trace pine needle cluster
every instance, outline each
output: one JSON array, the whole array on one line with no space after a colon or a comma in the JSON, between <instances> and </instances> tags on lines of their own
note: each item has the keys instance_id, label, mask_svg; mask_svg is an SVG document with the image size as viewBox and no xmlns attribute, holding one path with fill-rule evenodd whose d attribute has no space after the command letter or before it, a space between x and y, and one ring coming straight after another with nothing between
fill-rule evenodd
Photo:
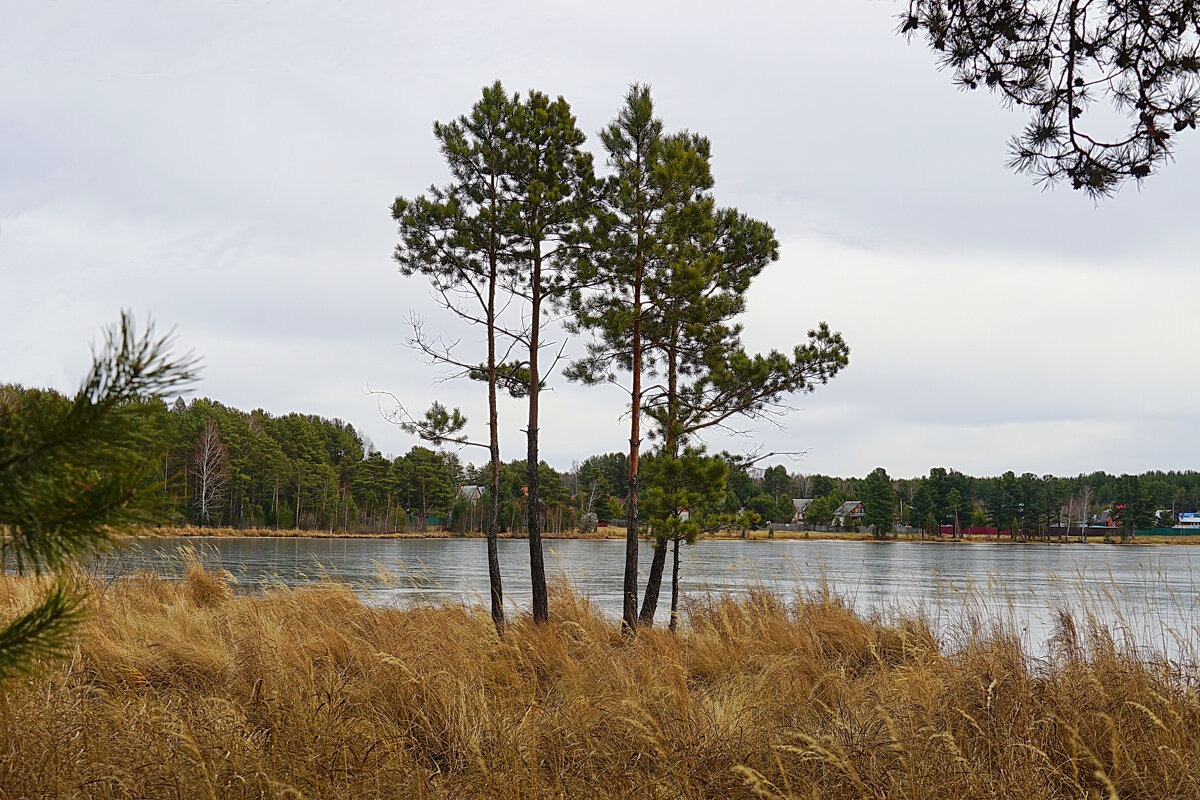
<instances>
[{"instance_id":1,"label":"pine needle cluster","mask_svg":"<svg viewBox=\"0 0 1200 800\"><path fill-rule=\"evenodd\" d=\"M61 655L80 616L81 595L69 576L70 566L83 556L109 545L113 535L158 520L163 494L150 478L156 466L152 432L139 412L140 403L187 383L194 377L195 359L187 355L177 361L169 356L171 336L156 336L152 323L139 336L131 314L124 312L118 324L106 330L101 348L93 351L92 366L75 395L69 399L53 391L23 391L13 386L0 386L0 564L21 573L56 576L34 605L0 627L0 679L30 669L39 660Z\"/></svg>"}]
</instances>

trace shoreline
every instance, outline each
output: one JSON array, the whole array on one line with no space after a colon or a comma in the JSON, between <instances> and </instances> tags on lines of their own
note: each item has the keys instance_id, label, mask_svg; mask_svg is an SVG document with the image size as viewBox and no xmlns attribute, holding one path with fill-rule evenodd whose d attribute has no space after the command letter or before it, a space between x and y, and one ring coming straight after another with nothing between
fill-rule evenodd
<instances>
[{"instance_id":1,"label":"shoreline","mask_svg":"<svg viewBox=\"0 0 1200 800\"><path fill-rule=\"evenodd\" d=\"M1014 545L1045 544L1106 544L1131 546L1144 545L1200 545L1200 534L1173 536L1143 536L1128 542L1121 542L1118 537L1088 536L1083 543L1073 536L1067 540L1036 540L1020 541L1006 538L976 537L957 540L949 538L923 538L910 534L899 534L887 539L877 539L870 533L834 532L775 531L773 536L764 529L751 531L744 537L736 533L702 535L699 540L712 541L765 541L769 542L838 541L899 542L938 545L968 545L980 543ZM153 538L301 538L324 539L485 539L481 531L460 534L442 530L361 532L290 529L252 528L209 528L193 526L176 527L143 527L130 536ZM542 533L544 540L625 540L625 528L610 527L587 534L576 532ZM498 535L499 539L526 540L527 535L507 532Z\"/></svg>"}]
</instances>

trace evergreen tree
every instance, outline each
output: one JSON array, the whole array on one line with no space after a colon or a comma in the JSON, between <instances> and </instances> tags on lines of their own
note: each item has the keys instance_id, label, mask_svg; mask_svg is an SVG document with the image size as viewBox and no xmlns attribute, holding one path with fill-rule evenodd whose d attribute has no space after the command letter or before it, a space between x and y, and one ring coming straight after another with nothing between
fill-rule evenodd
<instances>
[{"instance_id":1,"label":"evergreen tree","mask_svg":"<svg viewBox=\"0 0 1200 800\"><path fill-rule=\"evenodd\" d=\"M838 489L837 483L832 477L817 474L812 476L812 497L815 499L827 496L833 493Z\"/></svg>"},{"instance_id":2,"label":"evergreen tree","mask_svg":"<svg viewBox=\"0 0 1200 800\"><path fill-rule=\"evenodd\" d=\"M922 529L923 533L931 534L935 532L927 523L928 518L934 516L934 503L928 479L919 479L917 488L913 496L911 507L909 514L911 524ZM936 519L933 528L936 528Z\"/></svg>"},{"instance_id":3,"label":"evergreen tree","mask_svg":"<svg viewBox=\"0 0 1200 800\"><path fill-rule=\"evenodd\" d=\"M829 494L814 499L805 512L805 521L814 525L828 525L832 523L835 511L840 504L833 495Z\"/></svg>"},{"instance_id":4,"label":"evergreen tree","mask_svg":"<svg viewBox=\"0 0 1200 800\"><path fill-rule=\"evenodd\" d=\"M717 209L706 192L681 207L672 247L660 276L650 285L655 313L644 321L648 351L653 353L653 373L659 380L644 396L644 410L653 423L659 455L666 463L680 458L681 450L706 431L738 417L754 419L769 415L787 395L811 391L834 376L848 362L848 350L842 338L823 324L810 332L807 344L795 346L789 355L775 350L765 355L746 353L741 341L741 327L733 320L745 310L745 297L753 279L776 258L778 245L770 226L731 209ZM670 535L654 534L654 550L638 624L653 624ZM687 134L669 138L664 147L709 162L710 143L703 137ZM652 528L671 531L665 520L651 520ZM678 542L675 538L673 574L679 572Z\"/></svg>"},{"instance_id":5,"label":"evergreen tree","mask_svg":"<svg viewBox=\"0 0 1200 800\"><path fill-rule=\"evenodd\" d=\"M961 538L962 534L960 522L960 511L963 506L963 502L961 494L958 489L952 489L948 496L948 504L953 516L953 534L955 539Z\"/></svg>"},{"instance_id":6,"label":"evergreen tree","mask_svg":"<svg viewBox=\"0 0 1200 800\"><path fill-rule=\"evenodd\" d=\"M864 508L863 524L870 526L876 538L885 538L891 534L894 529L895 497L891 480L884 468L878 467L869 474L863 484L861 495Z\"/></svg>"},{"instance_id":7,"label":"evergreen tree","mask_svg":"<svg viewBox=\"0 0 1200 800\"><path fill-rule=\"evenodd\" d=\"M485 526L492 621L500 630L504 623L502 580L499 565L497 537L500 523L498 394L502 377L497 338L502 332L498 302L503 264L507 261L517 212L507 177L513 155L512 121L517 105L498 82L484 89L482 98L467 114L448 124L435 123L434 132L453 178L449 186L431 188L428 195L409 200L397 197L391 213L398 224L401 240L393 255L405 275L420 273L430 280L444 307L461 318L483 325L487 346L482 368L474 365L459 354L432 344L416 329L413 342L438 361L451 364L467 375L487 382L489 475ZM423 430L424 438L437 442L457 438L466 421L460 418L462 425L455 427L428 427Z\"/></svg>"},{"instance_id":8,"label":"evergreen tree","mask_svg":"<svg viewBox=\"0 0 1200 800\"><path fill-rule=\"evenodd\" d=\"M408 491L407 506L418 513L420 530L425 531L428 516L447 517L455 495L456 485L453 474L445 455L424 447L415 446L405 455L400 466L402 478Z\"/></svg>"},{"instance_id":9,"label":"evergreen tree","mask_svg":"<svg viewBox=\"0 0 1200 800\"><path fill-rule=\"evenodd\" d=\"M766 469L764 473L762 490L768 495L777 500L786 496L790 498L792 487L791 479L783 465L775 465Z\"/></svg>"},{"instance_id":10,"label":"evergreen tree","mask_svg":"<svg viewBox=\"0 0 1200 800\"><path fill-rule=\"evenodd\" d=\"M674 455L657 452L646 463L647 488L645 509L651 524L651 531L655 540L672 541L676 566L681 541L692 545L701 531L714 529L721 523L720 510L725 494L726 461L718 457L707 456L701 447L691 446ZM672 632L676 631L678 616L678 567L672 573L671 615L669 627ZM759 495L765 500L770 501L765 495Z\"/></svg>"},{"instance_id":11,"label":"evergreen tree","mask_svg":"<svg viewBox=\"0 0 1200 800\"><path fill-rule=\"evenodd\" d=\"M1156 510L1156 504L1148 480L1139 475L1122 475L1117 482L1115 494L1114 516L1122 527L1122 539L1133 540L1137 528L1149 528L1153 526Z\"/></svg>"},{"instance_id":12,"label":"evergreen tree","mask_svg":"<svg viewBox=\"0 0 1200 800\"><path fill-rule=\"evenodd\" d=\"M549 305L564 304L578 287L578 250L580 234L594 210L596 188L591 155L581 149L585 138L563 97L552 100L542 92L532 91L514 107L511 124L512 134L504 181L512 195L513 221L509 250L505 253L505 277L510 292L523 299L527 328L519 338L527 360L519 367L527 403L527 532L529 540L533 619L537 622L548 622L548 603L540 524L541 490L538 470L540 397L545 376L553 369L554 361L545 368L540 358L543 347L551 345L542 339Z\"/></svg>"},{"instance_id":13,"label":"evergreen tree","mask_svg":"<svg viewBox=\"0 0 1200 800\"><path fill-rule=\"evenodd\" d=\"M1013 471L1009 471L1004 473L996 483L992 491L986 499L987 511L989 517L997 528L1001 529L1011 524L1020 514L1018 481ZM1013 539L1018 535L1015 529L1010 532Z\"/></svg>"},{"instance_id":14,"label":"evergreen tree","mask_svg":"<svg viewBox=\"0 0 1200 800\"><path fill-rule=\"evenodd\" d=\"M626 514L627 533L623 591L623 624L631 631L637 619L637 589L639 498L643 379L653 359L645 333L649 317L657 313L655 288L682 231L679 222L688 203L712 184L707 162L686 149L668 147L661 120L655 117L649 86L634 84L627 93L620 113L600 134L612 173L602 184L602 202L588 237L590 248L581 266L581 280L590 290L576 292L571 296L572 329L594 333L586 357L571 365L567 377L589 384L617 382L617 371L629 373L630 427Z\"/></svg>"}]
</instances>

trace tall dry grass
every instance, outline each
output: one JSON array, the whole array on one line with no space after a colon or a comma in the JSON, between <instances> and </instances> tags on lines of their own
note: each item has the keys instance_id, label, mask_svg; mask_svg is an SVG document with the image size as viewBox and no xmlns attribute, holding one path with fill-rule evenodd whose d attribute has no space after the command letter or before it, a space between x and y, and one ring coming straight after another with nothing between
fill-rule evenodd
<instances>
[{"instance_id":1,"label":"tall dry grass","mask_svg":"<svg viewBox=\"0 0 1200 800\"><path fill-rule=\"evenodd\" d=\"M0 797L324 798L427 797L1200 798L1200 704L1191 675L1121 649L1103 630L1079 631L1068 616L1060 620L1054 658L1035 662L1015 639L996 632L948 648L919 619L865 620L829 594L791 602L765 592L749 592L740 602L710 597L691 604L681 636L647 630L631 641L582 598L559 586L549 626L516 622L501 641L484 614L458 605L397 610L365 607L345 588L280 589L254 596L235 595L223 573L191 562L182 581L139 576L94 588L92 613L73 660L4 687L0 708ZM33 596L32 581L3 576L0 580L0 612L7 613Z\"/></svg>"}]
</instances>

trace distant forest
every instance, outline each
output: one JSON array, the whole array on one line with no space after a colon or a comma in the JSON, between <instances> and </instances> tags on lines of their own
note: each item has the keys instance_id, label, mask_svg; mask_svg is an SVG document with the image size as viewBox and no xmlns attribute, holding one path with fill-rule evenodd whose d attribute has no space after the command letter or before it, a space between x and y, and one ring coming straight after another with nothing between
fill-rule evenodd
<instances>
[{"instance_id":1,"label":"distant forest","mask_svg":"<svg viewBox=\"0 0 1200 800\"><path fill-rule=\"evenodd\" d=\"M297 413L276 416L262 410L245 412L206 398L171 404L156 400L143 403L146 440L161 451L156 483L171 518L180 524L364 532L421 530L431 525L462 532L481 529L481 496L467 486L486 491L486 464L469 464L457 453L415 446L402 456L384 456L348 422ZM993 525L1008 528L1015 520L1025 529L1093 520L1106 511L1123 524L1140 529L1173 524L1177 513L1200 510L1200 473L1192 471L1117 476L1099 472L1071 477L1007 473L997 477L975 477L936 467L925 477L891 480L893 515L898 522L915 527ZM868 479L793 472L781 464L758 470L733 455L722 454L729 465L720 512L752 511L764 522L788 522L793 516L792 498L813 498L806 521L826 525L845 499L871 500ZM622 519L627 492L628 458L623 452L587 456L562 472L542 462L539 469L543 492L543 518L550 531L573 530L582 512L593 511L601 521ZM524 518L525 461L516 460L503 463L501 475L501 523L506 530L520 532ZM6 387L7 391L53 392Z\"/></svg>"}]
</instances>

